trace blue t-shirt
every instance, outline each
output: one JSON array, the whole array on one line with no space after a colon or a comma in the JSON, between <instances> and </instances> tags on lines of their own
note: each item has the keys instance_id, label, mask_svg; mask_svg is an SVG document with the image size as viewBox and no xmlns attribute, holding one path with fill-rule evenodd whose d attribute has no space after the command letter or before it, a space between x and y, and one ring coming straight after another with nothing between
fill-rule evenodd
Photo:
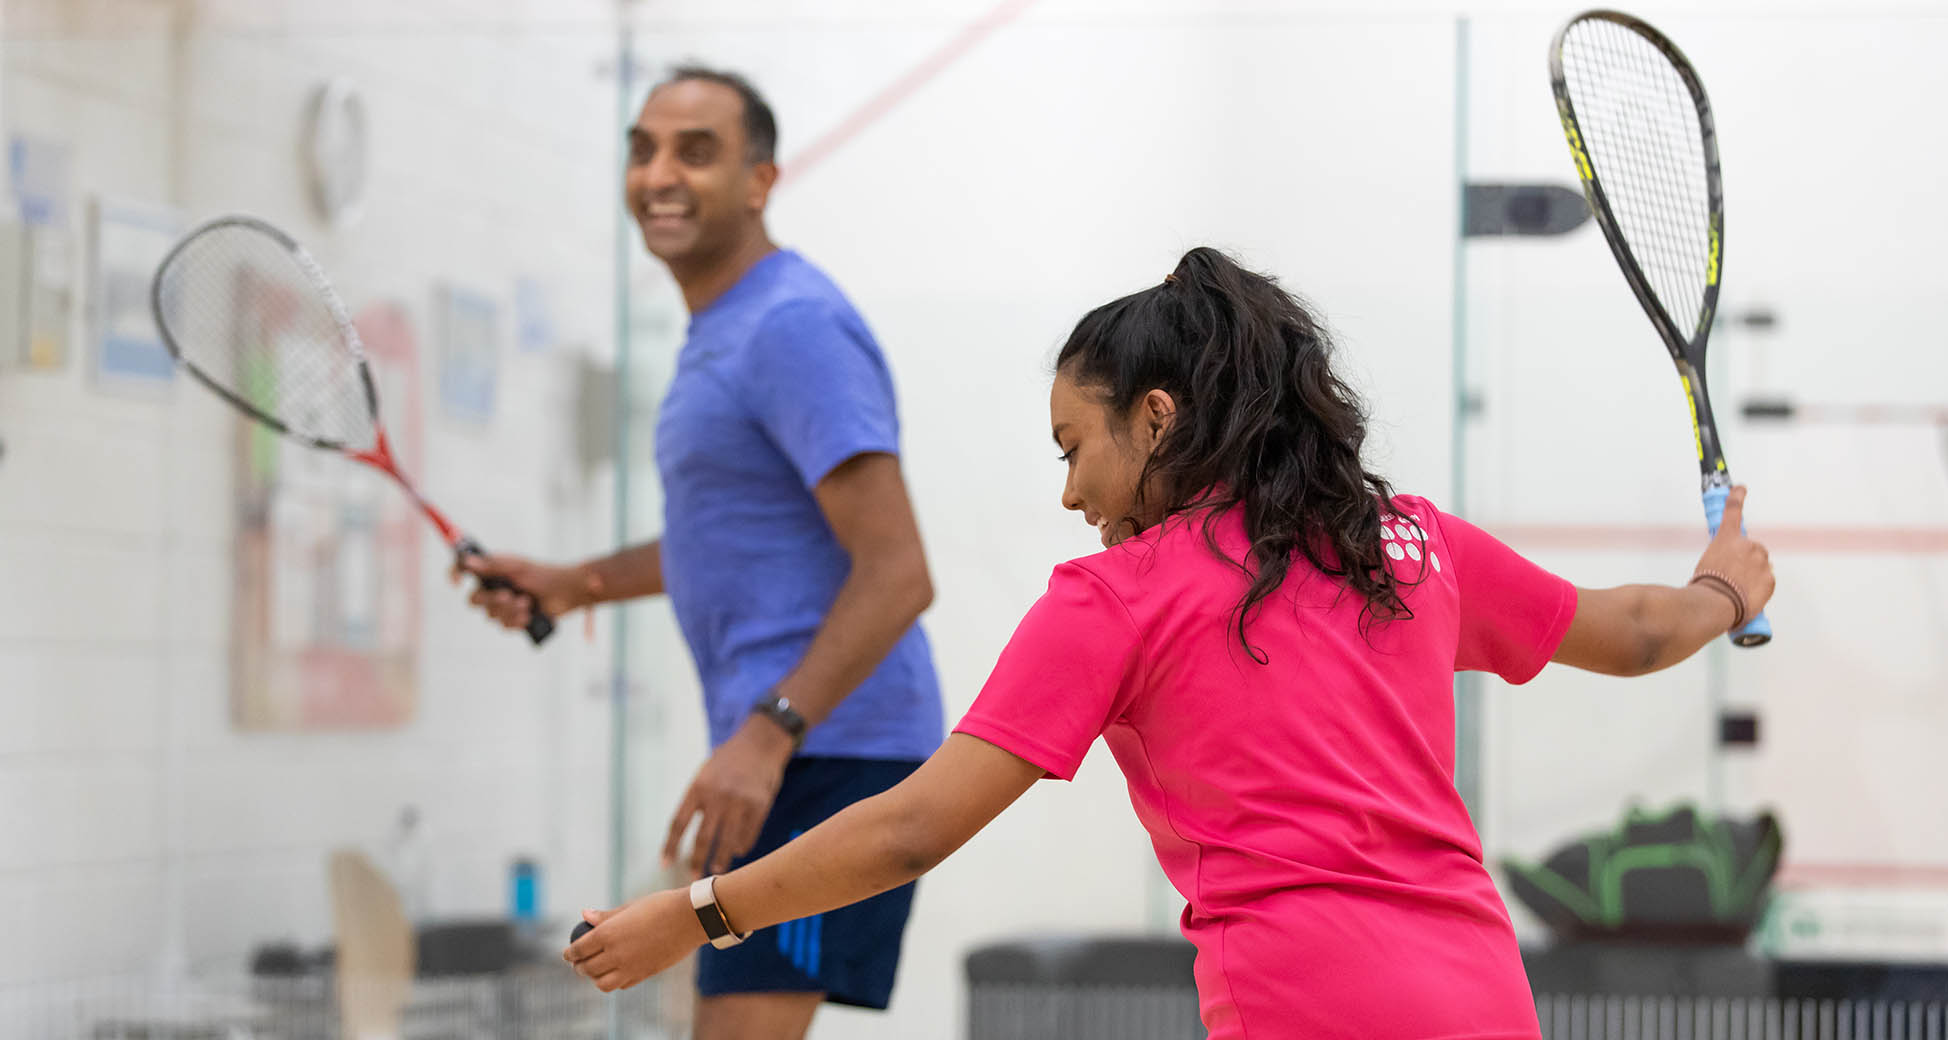
<instances>
[{"instance_id":1,"label":"blue t-shirt","mask_svg":"<svg viewBox=\"0 0 1948 1040\"><path fill-rule=\"evenodd\" d=\"M666 498L661 557L666 589L701 677L713 747L728 739L758 702L801 660L849 572L850 563L811 491L836 466L862 453L899 451L894 390L884 358L862 319L834 283L793 251L766 255L713 304L694 315L657 423L656 456ZM923 760L940 745L944 726L942 702L926 636L916 623L868 678L808 735L800 754L885 759Z\"/></svg>"}]
</instances>

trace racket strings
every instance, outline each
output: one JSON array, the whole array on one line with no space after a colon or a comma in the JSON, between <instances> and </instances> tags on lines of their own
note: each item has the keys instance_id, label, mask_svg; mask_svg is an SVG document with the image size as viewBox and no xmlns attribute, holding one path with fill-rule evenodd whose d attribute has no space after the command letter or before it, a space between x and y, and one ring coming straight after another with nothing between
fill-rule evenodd
<instances>
[{"instance_id":1,"label":"racket strings","mask_svg":"<svg viewBox=\"0 0 1948 1040\"><path fill-rule=\"evenodd\" d=\"M1606 20L1589 20L1572 27L1560 49L1565 78L1587 154L1629 248L1663 309L1682 332L1691 333L1703 319L1711 266L1709 182L1699 110L1683 77L1653 43L1626 27Z\"/></svg>"},{"instance_id":2,"label":"racket strings","mask_svg":"<svg viewBox=\"0 0 1948 1040\"><path fill-rule=\"evenodd\" d=\"M323 278L282 241L245 223L222 223L206 228L184 243L166 262L156 281L157 320L188 366L238 400L305 439L354 452L374 447L377 427L362 354Z\"/></svg>"}]
</instances>

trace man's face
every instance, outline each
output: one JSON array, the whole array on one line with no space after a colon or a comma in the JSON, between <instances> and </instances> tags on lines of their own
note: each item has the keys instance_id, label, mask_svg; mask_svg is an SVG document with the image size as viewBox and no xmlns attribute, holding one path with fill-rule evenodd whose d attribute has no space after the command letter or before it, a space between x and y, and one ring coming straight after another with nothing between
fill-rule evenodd
<instances>
[{"instance_id":1,"label":"man's face","mask_svg":"<svg viewBox=\"0 0 1948 1040\"><path fill-rule=\"evenodd\" d=\"M638 224L648 251L673 267L703 265L732 251L753 224L759 222L777 168L772 162L749 163L741 96L728 86L701 80L684 80L661 86L650 95L636 123L629 130L629 159L625 179L625 203Z\"/></svg>"}]
</instances>

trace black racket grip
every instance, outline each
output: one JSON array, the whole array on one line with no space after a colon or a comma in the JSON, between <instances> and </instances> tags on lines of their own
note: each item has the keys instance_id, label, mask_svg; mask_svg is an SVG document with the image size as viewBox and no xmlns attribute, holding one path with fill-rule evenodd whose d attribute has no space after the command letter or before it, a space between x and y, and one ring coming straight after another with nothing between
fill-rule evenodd
<instances>
[{"instance_id":1,"label":"black racket grip","mask_svg":"<svg viewBox=\"0 0 1948 1040\"><path fill-rule=\"evenodd\" d=\"M571 932L569 939L569 944L571 945L592 930L593 926L585 920L577 923Z\"/></svg>"},{"instance_id":2,"label":"black racket grip","mask_svg":"<svg viewBox=\"0 0 1948 1040\"><path fill-rule=\"evenodd\" d=\"M519 588L507 579L496 576L479 576L478 580L481 588L489 590L510 590L524 597L528 602L530 613L525 629L533 644L540 645L552 635L556 626L553 618L541 609L538 599L533 595ZM464 538L455 546L456 555L460 557L485 555L484 550L472 539Z\"/></svg>"}]
</instances>

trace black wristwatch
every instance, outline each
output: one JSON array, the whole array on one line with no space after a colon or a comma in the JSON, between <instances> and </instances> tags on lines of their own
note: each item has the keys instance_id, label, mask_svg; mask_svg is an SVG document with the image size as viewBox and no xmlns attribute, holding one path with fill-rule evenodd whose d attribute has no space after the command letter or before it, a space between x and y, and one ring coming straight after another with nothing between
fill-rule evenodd
<instances>
[{"instance_id":1,"label":"black wristwatch","mask_svg":"<svg viewBox=\"0 0 1948 1040\"><path fill-rule=\"evenodd\" d=\"M807 720L791 704L788 698L773 693L754 706L751 714L764 716L784 730L792 738L794 754L802 745L808 728Z\"/></svg>"}]
</instances>

